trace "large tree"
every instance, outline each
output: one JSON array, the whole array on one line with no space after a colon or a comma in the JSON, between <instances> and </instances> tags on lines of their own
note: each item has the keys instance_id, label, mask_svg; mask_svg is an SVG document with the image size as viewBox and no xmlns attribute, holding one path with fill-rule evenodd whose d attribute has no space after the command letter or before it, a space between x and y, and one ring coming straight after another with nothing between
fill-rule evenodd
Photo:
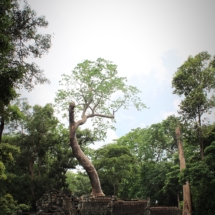
<instances>
[{"instance_id":1,"label":"large tree","mask_svg":"<svg viewBox=\"0 0 215 215\"><path fill-rule=\"evenodd\" d=\"M13 196L18 202L27 204L31 201L32 207L35 207L35 203L45 190L50 189L61 189L66 187L66 177L65 175L68 168L75 168L76 162L73 157L71 150L68 150L68 130L62 127L54 115L54 111L52 105L48 104L43 107L36 105L33 107L29 106L26 100L22 100L16 104L20 109L22 113L22 117L18 120L16 122L10 123L8 128L9 132L3 136L3 142L6 142L16 146L20 148L20 153L14 156L15 161L15 165L6 165L7 171L14 176L7 179L10 179L5 183L6 191L12 194ZM20 187L25 187L25 189L20 192Z\"/></svg>"},{"instance_id":2,"label":"large tree","mask_svg":"<svg viewBox=\"0 0 215 215\"><path fill-rule=\"evenodd\" d=\"M104 138L105 133L108 128L113 127L111 122L107 119L114 119L116 113L121 107L128 108L132 104L139 110L146 107L145 106L137 95L140 91L136 87L130 86L126 84L126 78L120 77L117 76L117 66L109 61L100 58L94 62L87 60L77 65L70 75L63 75L61 83L65 88L57 91L56 102L58 106L68 110L68 103L69 105L69 113L70 135L70 144L73 150L74 155L86 171L90 179L92 187L92 194L96 196L104 195L103 191L102 191L98 175L96 170L90 161L81 150L76 138L76 131L79 126L85 124L88 119L92 119L92 125L95 133L99 134L99 136Z\"/></svg>"},{"instance_id":3,"label":"large tree","mask_svg":"<svg viewBox=\"0 0 215 215\"><path fill-rule=\"evenodd\" d=\"M48 79L44 75L42 70L35 63L30 61L29 58L39 58L48 51L51 45L51 36L38 33L38 28L43 27L47 27L48 23L43 16L38 17L35 11L31 9L29 5L25 2L22 10L17 0L13 0L9 1L5 0L0 0L0 90L0 141L6 119L8 115L7 107L9 104L18 94L17 89L24 87L25 89L30 90L34 87L35 84L48 82Z\"/></svg>"},{"instance_id":4,"label":"large tree","mask_svg":"<svg viewBox=\"0 0 215 215\"><path fill-rule=\"evenodd\" d=\"M178 69L174 75L172 82L172 85L174 89L173 93L185 96L181 103L179 112L182 116L185 121L195 121L198 134L199 138L200 150L201 159L204 157L204 147L201 128L202 124L202 115L205 113L210 113L211 109L215 107L215 99L214 95L211 95L211 91L215 89L215 55L212 59L211 55L206 52L202 52L193 57L191 55L186 62L180 67Z\"/></svg>"}]
</instances>

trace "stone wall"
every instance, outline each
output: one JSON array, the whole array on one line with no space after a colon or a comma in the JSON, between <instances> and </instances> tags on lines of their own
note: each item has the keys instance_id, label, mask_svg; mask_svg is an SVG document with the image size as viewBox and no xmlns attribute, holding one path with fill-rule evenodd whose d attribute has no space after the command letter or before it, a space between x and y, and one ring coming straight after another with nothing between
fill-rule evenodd
<instances>
[{"instance_id":1,"label":"stone wall","mask_svg":"<svg viewBox=\"0 0 215 215\"><path fill-rule=\"evenodd\" d=\"M150 215L181 215L182 211L180 210L176 207L150 207Z\"/></svg>"},{"instance_id":2,"label":"stone wall","mask_svg":"<svg viewBox=\"0 0 215 215\"><path fill-rule=\"evenodd\" d=\"M116 197L100 197L94 198L86 197L82 197L80 200L78 208L81 215L146 215L147 207L149 203L149 201L145 200L131 200L129 201L119 200L118 201Z\"/></svg>"}]
</instances>

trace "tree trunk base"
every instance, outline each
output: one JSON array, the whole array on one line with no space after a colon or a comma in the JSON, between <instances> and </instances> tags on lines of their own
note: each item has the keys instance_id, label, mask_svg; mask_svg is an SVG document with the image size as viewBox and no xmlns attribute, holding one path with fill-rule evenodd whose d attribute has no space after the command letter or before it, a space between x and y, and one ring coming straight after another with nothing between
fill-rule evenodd
<instances>
[{"instance_id":1,"label":"tree trunk base","mask_svg":"<svg viewBox=\"0 0 215 215\"><path fill-rule=\"evenodd\" d=\"M94 191L92 191L91 194L91 196L97 197L101 196L105 196L105 194L103 192L97 193Z\"/></svg>"}]
</instances>

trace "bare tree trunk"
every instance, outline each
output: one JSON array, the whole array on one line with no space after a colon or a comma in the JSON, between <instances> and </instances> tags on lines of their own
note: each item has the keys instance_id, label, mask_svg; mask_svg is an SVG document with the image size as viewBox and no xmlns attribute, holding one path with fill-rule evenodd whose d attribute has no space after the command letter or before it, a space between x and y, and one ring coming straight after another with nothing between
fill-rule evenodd
<instances>
[{"instance_id":1,"label":"bare tree trunk","mask_svg":"<svg viewBox=\"0 0 215 215\"><path fill-rule=\"evenodd\" d=\"M183 187L183 211L182 215L191 215L192 213L191 201L190 188L189 182L186 182L185 186L184 184ZM178 126L175 131L177 140L178 148L179 152L180 166L180 170L184 169L186 168L185 157L184 159L183 145L182 145L180 129Z\"/></svg>"},{"instance_id":2,"label":"bare tree trunk","mask_svg":"<svg viewBox=\"0 0 215 215\"><path fill-rule=\"evenodd\" d=\"M76 136L76 131L79 125L74 121L74 108L75 106L72 102L69 107L69 113L70 131L70 145L73 151L74 155L80 164L86 171L88 175L91 182L92 190L92 195L97 196L104 196L104 194L101 188L100 181L97 172L95 168L92 164L91 162L83 152L80 147L77 141Z\"/></svg>"}]
</instances>

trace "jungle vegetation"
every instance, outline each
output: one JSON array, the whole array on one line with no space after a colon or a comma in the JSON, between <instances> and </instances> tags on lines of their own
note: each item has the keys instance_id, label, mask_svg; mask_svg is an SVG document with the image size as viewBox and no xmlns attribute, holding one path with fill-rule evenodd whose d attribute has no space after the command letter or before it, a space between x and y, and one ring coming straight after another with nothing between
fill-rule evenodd
<instances>
[{"instance_id":1,"label":"jungle vegetation","mask_svg":"<svg viewBox=\"0 0 215 215\"><path fill-rule=\"evenodd\" d=\"M48 51L51 45L51 36L38 34L38 27L47 27L48 23L44 17L38 17L35 11L26 3L21 10L18 1L14 0L9 1L0 0L0 135L0 211L5 215L14 214L18 209L27 210L35 210L35 203L46 190L55 189L69 191L78 197L84 194L103 195L115 195L121 199L150 198L152 205L180 206L183 199L182 187L187 180L190 184L193 215L206 215L215 214L215 123L203 120L205 114L210 114L215 106L215 99L212 93L215 87L215 58L206 52L202 52L194 56L190 56L175 73L172 80L173 93L184 97L180 105L179 118L173 115L162 121L144 128L136 128L118 139L96 150L89 146L99 140L104 139L107 129L113 126L115 113L122 108L127 108L131 102L139 110L146 108L138 96L140 92L135 86L126 85L126 78L117 76L117 67L113 62L100 58L95 61L86 60L77 65L70 75L63 75L61 83L65 88L56 92L55 104L37 105L31 106L25 98L20 98L18 92L21 87L31 91L36 84L44 84L49 82L40 68L33 62L25 61L30 55L34 58L40 57ZM175 129L179 126L183 134L181 140L183 144L186 163L186 169L180 171L178 150ZM67 118L70 124L68 129L56 116L56 110L62 112ZM81 125L92 119L92 129L82 129ZM83 165L84 171L71 171L76 169L77 165ZM120 92L118 97L111 95L116 92Z\"/></svg>"}]
</instances>

